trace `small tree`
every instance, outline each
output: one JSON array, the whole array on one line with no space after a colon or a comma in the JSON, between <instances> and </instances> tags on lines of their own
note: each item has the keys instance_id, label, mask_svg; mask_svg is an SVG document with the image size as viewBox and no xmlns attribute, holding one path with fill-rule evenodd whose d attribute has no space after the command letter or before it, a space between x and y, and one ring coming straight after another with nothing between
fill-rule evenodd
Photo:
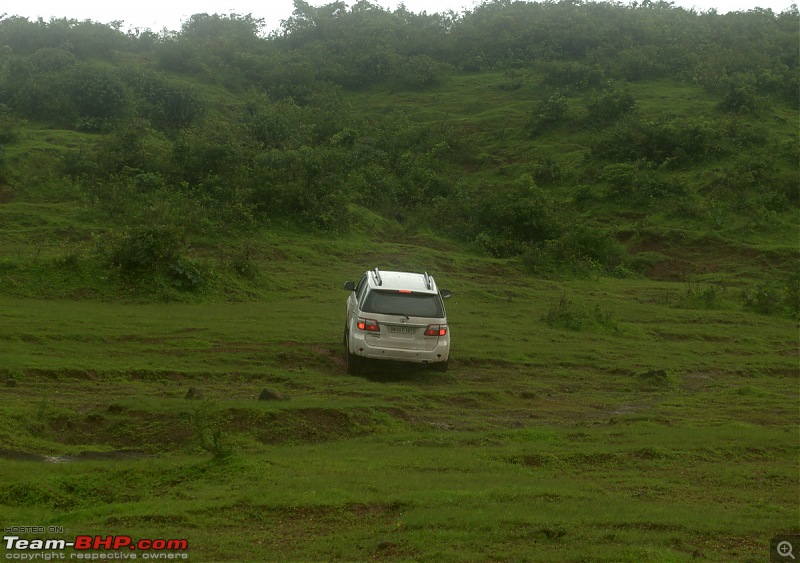
<instances>
[{"instance_id":1,"label":"small tree","mask_svg":"<svg viewBox=\"0 0 800 563\"><path fill-rule=\"evenodd\" d=\"M554 127L564 120L567 114L569 106L569 101L562 93L556 93L539 102L533 109L530 114L527 125L529 131L532 136L537 136Z\"/></svg>"},{"instance_id":2,"label":"small tree","mask_svg":"<svg viewBox=\"0 0 800 563\"><path fill-rule=\"evenodd\" d=\"M635 101L633 97L629 92L623 91L612 90L604 93L601 97L595 99L588 107L588 112L587 121L591 124L596 125L611 122L619 118L632 111L635 106Z\"/></svg>"}]
</instances>

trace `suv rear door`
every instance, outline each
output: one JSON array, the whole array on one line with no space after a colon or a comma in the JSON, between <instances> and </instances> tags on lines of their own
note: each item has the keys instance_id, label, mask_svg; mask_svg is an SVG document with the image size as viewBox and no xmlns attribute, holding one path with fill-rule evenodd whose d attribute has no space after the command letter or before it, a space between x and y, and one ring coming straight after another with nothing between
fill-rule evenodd
<instances>
[{"instance_id":1,"label":"suv rear door","mask_svg":"<svg viewBox=\"0 0 800 563\"><path fill-rule=\"evenodd\" d=\"M381 328L380 335L380 347L413 350L434 350L437 344L439 327L445 325L444 308L439 294L406 290L392 290L372 289L361 304L362 313L378 321ZM432 324L437 329L428 331Z\"/></svg>"}]
</instances>

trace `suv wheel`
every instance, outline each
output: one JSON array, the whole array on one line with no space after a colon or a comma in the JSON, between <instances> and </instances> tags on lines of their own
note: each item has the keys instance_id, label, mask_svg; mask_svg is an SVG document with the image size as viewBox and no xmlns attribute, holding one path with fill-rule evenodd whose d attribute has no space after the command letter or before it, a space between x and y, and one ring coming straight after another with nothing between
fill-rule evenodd
<instances>
[{"instance_id":1,"label":"suv wheel","mask_svg":"<svg viewBox=\"0 0 800 563\"><path fill-rule=\"evenodd\" d=\"M361 373L363 368L363 358L351 353L349 349L349 344L346 333L344 339L345 345L346 359L347 373L351 375L357 375Z\"/></svg>"}]
</instances>

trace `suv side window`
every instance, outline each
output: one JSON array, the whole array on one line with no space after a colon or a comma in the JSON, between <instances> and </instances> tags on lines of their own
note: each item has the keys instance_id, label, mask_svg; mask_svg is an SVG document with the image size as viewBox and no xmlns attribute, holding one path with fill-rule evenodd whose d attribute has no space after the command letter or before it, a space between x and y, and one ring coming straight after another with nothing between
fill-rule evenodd
<instances>
[{"instance_id":1,"label":"suv side window","mask_svg":"<svg viewBox=\"0 0 800 563\"><path fill-rule=\"evenodd\" d=\"M364 291L367 286L367 274L364 274L358 283L355 289L356 298L357 302L360 302L363 296Z\"/></svg>"}]
</instances>

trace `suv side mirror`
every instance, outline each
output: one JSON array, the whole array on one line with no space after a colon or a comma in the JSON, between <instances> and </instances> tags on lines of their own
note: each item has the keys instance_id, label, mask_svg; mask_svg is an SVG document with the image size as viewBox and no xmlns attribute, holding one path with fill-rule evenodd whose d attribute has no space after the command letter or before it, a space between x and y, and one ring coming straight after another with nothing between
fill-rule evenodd
<instances>
[{"instance_id":1,"label":"suv side mirror","mask_svg":"<svg viewBox=\"0 0 800 563\"><path fill-rule=\"evenodd\" d=\"M348 281L344 283L343 288L345 290L350 291L354 291L355 289L355 282L353 281Z\"/></svg>"},{"instance_id":2,"label":"suv side mirror","mask_svg":"<svg viewBox=\"0 0 800 563\"><path fill-rule=\"evenodd\" d=\"M442 298L443 299L447 299L451 297L452 296L452 292L451 291L446 289L443 289L439 291L439 292Z\"/></svg>"}]
</instances>

